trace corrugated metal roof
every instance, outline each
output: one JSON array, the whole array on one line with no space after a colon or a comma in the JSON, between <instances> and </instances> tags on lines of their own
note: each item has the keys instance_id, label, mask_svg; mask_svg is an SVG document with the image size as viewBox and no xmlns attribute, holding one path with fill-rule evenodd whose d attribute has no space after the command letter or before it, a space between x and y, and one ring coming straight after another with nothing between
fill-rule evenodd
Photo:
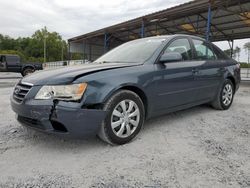
<instances>
[{"instance_id":1,"label":"corrugated metal roof","mask_svg":"<svg viewBox=\"0 0 250 188\"><path fill-rule=\"evenodd\" d=\"M207 19L207 15L209 0L194 0L177 6L153 13L130 20L95 31L69 39L69 42L82 42L86 40L91 41L96 41L102 39L106 33L113 37L116 40L124 42L138 38L140 38L141 26L143 21L145 28L145 37L149 36L171 34L192 34L204 37L206 32ZM230 40L237 39L250 38L250 0L213 0L212 9L211 36L211 40L214 41Z\"/></svg>"}]
</instances>

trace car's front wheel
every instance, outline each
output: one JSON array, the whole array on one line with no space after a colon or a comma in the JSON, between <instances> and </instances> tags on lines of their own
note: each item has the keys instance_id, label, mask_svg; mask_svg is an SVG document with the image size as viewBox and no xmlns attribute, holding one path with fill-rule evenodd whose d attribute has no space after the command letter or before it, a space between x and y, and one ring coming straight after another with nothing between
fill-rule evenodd
<instances>
[{"instance_id":1,"label":"car's front wheel","mask_svg":"<svg viewBox=\"0 0 250 188\"><path fill-rule=\"evenodd\" d=\"M114 94L105 104L103 110L107 111L107 115L99 131L98 136L104 141L110 144L117 144L119 145L127 143L133 139L137 135L141 129L144 122L145 114L144 105L142 101L139 96L135 93L131 91L127 90L121 90Z\"/></svg>"},{"instance_id":2,"label":"car's front wheel","mask_svg":"<svg viewBox=\"0 0 250 188\"><path fill-rule=\"evenodd\" d=\"M216 97L212 103L212 106L216 109L221 110L225 110L229 109L233 101L234 95L234 86L230 79L226 79Z\"/></svg>"}]
</instances>

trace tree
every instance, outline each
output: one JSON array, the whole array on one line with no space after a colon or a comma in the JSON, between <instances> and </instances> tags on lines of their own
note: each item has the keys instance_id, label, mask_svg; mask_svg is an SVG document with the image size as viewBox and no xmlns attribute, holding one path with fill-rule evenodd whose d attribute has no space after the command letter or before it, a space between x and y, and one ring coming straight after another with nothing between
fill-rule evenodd
<instances>
[{"instance_id":1,"label":"tree","mask_svg":"<svg viewBox=\"0 0 250 188\"><path fill-rule=\"evenodd\" d=\"M227 56L231 57L231 49L226 49L228 50L224 50L224 52Z\"/></svg>"},{"instance_id":2,"label":"tree","mask_svg":"<svg viewBox=\"0 0 250 188\"><path fill-rule=\"evenodd\" d=\"M237 58L239 62L240 53L241 49L237 46L233 51L232 58L235 59ZM228 50L224 50L224 54L225 53L230 57L231 57L231 53L232 53L231 49L226 49Z\"/></svg>"},{"instance_id":3,"label":"tree","mask_svg":"<svg viewBox=\"0 0 250 188\"><path fill-rule=\"evenodd\" d=\"M10 38L12 37L1 35L0 33L0 50L8 50L15 51L17 55L18 53L23 54L23 61L34 62L43 62L44 56L44 45L45 35L46 37L46 61L58 61L63 59L67 59L67 42L63 40L61 36L56 32L49 32L46 27L44 29L38 30L30 37L22 38L20 37L16 39Z\"/></svg>"},{"instance_id":4,"label":"tree","mask_svg":"<svg viewBox=\"0 0 250 188\"><path fill-rule=\"evenodd\" d=\"M236 58L237 56L237 61L239 61L240 57L241 48L237 46L234 51L235 55Z\"/></svg>"},{"instance_id":5,"label":"tree","mask_svg":"<svg viewBox=\"0 0 250 188\"><path fill-rule=\"evenodd\" d=\"M16 40L9 37L10 36L5 36L0 34L0 50L16 50L16 48L18 45Z\"/></svg>"},{"instance_id":6,"label":"tree","mask_svg":"<svg viewBox=\"0 0 250 188\"><path fill-rule=\"evenodd\" d=\"M25 62L26 60L26 59L25 55L21 52L14 50L0 50L0 54L9 54L18 55L20 57L21 61L21 62Z\"/></svg>"},{"instance_id":7,"label":"tree","mask_svg":"<svg viewBox=\"0 0 250 188\"><path fill-rule=\"evenodd\" d=\"M248 63L250 63L250 42L246 42L248 43L245 43L243 47L245 50L248 56Z\"/></svg>"},{"instance_id":8,"label":"tree","mask_svg":"<svg viewBox=\"0 0 250 188\"><path fill-rule=\"evenodd\" d=\"M47 61L57 61L62 59L62 51L66 52L67 50L67 44L66 42L62 40L61 36L56 32L48 32L46 28L46 27L42 29L35 32L32 36L32 42L30 46L31 49L30 50L32 56L37 57L43 57L44 53L44 40L46 40L46 57ZM65 59L67 54L65 52L64 57Z\"/></svg>"}]
</instances>

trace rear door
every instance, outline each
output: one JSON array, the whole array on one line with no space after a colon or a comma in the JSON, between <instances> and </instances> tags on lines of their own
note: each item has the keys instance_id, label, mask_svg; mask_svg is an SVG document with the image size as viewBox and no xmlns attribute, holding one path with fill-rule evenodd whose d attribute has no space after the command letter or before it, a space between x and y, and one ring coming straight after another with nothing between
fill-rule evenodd
<instances>
[{"instance_id":1,"label":"rear door","mask_svg":"<svg viewBox=\"0 0 250 188\"><path fill-rule=\"evenodd\" d=\"M204 100L204 101L213 99L217 92L220 84L223 79L223 74L225 70L223 60L220 60L214 52L212 46L204 40L195 38L192 38L194 50L195 52L195 61L200 63L200 65L199 69L198 74L195 75L195 80L199 90L196 97L197 100Z\"/></svg>"}]
</instances>

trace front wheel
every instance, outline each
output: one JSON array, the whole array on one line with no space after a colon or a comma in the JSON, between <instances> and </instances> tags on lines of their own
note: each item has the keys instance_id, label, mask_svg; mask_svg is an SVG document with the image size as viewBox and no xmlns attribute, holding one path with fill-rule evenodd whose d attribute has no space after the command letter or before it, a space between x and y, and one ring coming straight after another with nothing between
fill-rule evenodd
<instances>
[{"instance_id":1,"label":"front wheel","mask_svg":"<svg viewBox=\"0 0 250 188\"><path fill-rule=\"evenodd\" d=\"M104 110L107 111L107 115L100 129L98 136L104 141L112 145L117 144L119 145L127 143L133 139L140 131L144 122L145 114L144 105L142 101L139 96L135 93L131 91L127 90L121 90L115 94L106 102L104 106Z\"/></svg>"},{"instance_id":2,"label":"front wheel","mask_svg":"<svg viewBox=\"0 0 250 188\"><path fill-rule=\"evenodd\" d=\"M212 106L216 109L221 110L225 110L229 109L233 101L234 95L234 86L230 79L226 79L221 88L216 97L212 103Z\"/></svg>"}]
</instances>

